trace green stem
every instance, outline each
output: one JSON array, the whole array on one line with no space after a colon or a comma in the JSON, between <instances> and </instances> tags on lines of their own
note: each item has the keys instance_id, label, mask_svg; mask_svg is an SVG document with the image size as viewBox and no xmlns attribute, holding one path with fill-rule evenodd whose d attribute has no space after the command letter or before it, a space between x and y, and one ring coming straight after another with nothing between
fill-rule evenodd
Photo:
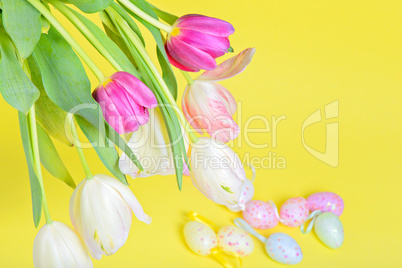
<instances>
[{"instance_id":1,"label":"green stem","mask_svg":"<svg viewBox=\"0 0 402 268\"><path fill-rule=\"evenodd\" d=\"M173 28L171 26L161 22L158 20L152 17L140 9L128 0L118 0L119 2L138 16L159 29L164 31L169 34L172 32Z\"/></svg>"},{"instance_id":2,"label":"green stem","mask_svg":"<svg viewBox=\"0 0 402 268\"><path fill-rule=\"evenodd\" d=\"M90 180L91 178L92 180L93 176L91 172L88 164L83 151L81 144L79 140L77 131L74 119L72 114L69 114L68 122L70 122L71 130L73 138L73 143L76 148L82 165L85 173L86 175L86 179Z\"/></svg>"},{"instance_id":3,"label":"green stem","mask_svg":"<svg viewBox=\"0 0 402 268\"><path fill-rule=\"evenodd\" d=\"M190 86L194 84L194 81L188 73L189 72L187 72L180 70L183 75L187 81Z\"/></svg>"},{"instance_id":4,"label":"green stem","mask_svg":"<svg viewBox=\"0 0 402 268\"><path fill-rule=\"evenodd\" d=\"M69 33L54 16L39 0L26 0L30 3L49 21L64 38L70 45L96 76L100 83L105 80L105 76L88 55L81 47L76 41Z\"/></svg>"},{"instance_id":5,"label":"green stem","mask_svg":"<svg viewBox=\"0 0 402 268\"><path fill-rule=\"evenodd\" d=\"M36 120L35 109L35 103L31 108L29 112L29 121L31 133L31 139L33 151L33 155L34 163L36 174L37 175L41 190L42 194L42 205L46 220L47 225L52 223L52 220L50 216L50 215L45 192L41 167L38 139Z\"/></svg>"},{"instance_id":6,"label":"green stem","mask_svg":"<svg viewBox=\"0 0 402 268\"><path fill-rule=\"evenodd\" d=\"M116 21L122 29L127 35L130 40L136 48L156 79L163 92L162 92L168 100L169 104L176 108L176 112L178 116L179 121L185 128L187 133L192 141L195 142L199 139L194 133L184 116L179 107L178 107L174 98L170 92L169 89L155 66L152 61L137 35L131 29L123 18L112 8L108 7L106 11L115 18Z\"/></svg>"},{"instance_id":7,"label":"green stem","mask_svg":"<svg viewBox=\"0 0 402 268\"><path fill-rule=\"evenodd\" d=\"M105 47L94 35L80 19L65 5L57 0L46 0L50 3L58 10L67 18L68 18L70 22L74 24L74 25L86 38L99 52L99 53L105 57L114 68L118 71L123 71L123 69L113 56L109 52Z\"/></svg>"}]
</instances>

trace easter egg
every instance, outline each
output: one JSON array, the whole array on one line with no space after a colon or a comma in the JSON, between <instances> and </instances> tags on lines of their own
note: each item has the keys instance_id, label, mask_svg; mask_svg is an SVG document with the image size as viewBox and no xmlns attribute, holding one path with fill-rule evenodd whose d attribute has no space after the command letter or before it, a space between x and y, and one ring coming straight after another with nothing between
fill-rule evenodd
<instances>
[{"instance_id":1,"label":"easter egg","mask_svg":"<svg viewBox=\"0 0 402 268\"><path fill-rule=\"evenodd\" d=\"M213 248L217 247L217 237L215 232L208 226L202 223L195 221L190 221L185 224L184 229L184 237L187 244L194 253L205 256L210 254Z\"/></svg>"},{"instance_id":2,"label":"easter egg","mask_svg":"<svg viewBox=\"0 0 402 268\"><path fill-rule=\"evenodd\" d=\"M303 257L302 250L298 244L293 238L288 235L284 233L275 233L270 235L265 244L265 248L268 255L274 260L280 263L285 264L296 264L301 262Z\"/></svg>"},{"instance_id":3,"label":"easter egg","mask_svg":"<svg viewBox=\"0 0 402 268\"><path fill-rule=\"evenodd\" d=\"M314 230L319 239L327 246L331 248L336 249L342 246L344 239L344 231L343 226L338 216L330 212L326 212L317 216L315 220L314 226Z\"/></svg>"},{"instance_id":4,"label":"easter egg","mask_svg":"<svg viewBox=\"0 0 402 268\"><path fill-rule=\"evenodd\" d=\"M281 222L285 225L291 227L297 227L303 224L307 218L309 214L309 210L306 199L305 199L301 197L295 197L297 198L293 198L289 199L281 206L280 213Z\"/></svg>"},{"instance_id":5,"label":"easter egg","mask_svg":"<svg viewBox=\"0 0 402 268\"><path fill-rule=\"evenodd\" d=\"M321 192L310 195L307 199L307 201L310 211L312 211L319 210L323 212L331 212L338 216L338 217L342 214L344 207L344 203L341 197L334 193L330 192Z\"/></svg>"},{"instance_id":6,"label":"easter egg","mask_svg":"<svg viewBox=\"0 0 402 268\"><path fill-rule=\"evenodd\" d=\"M274 227L278 224L279 220L273 206L267 202L256 200L252 200L254 201L249 201L246 205L245 209L242 214L245 221L253 227L259 229L269 229Z\"/></svg>"},{"instance_id":7,"label":"easter egg","mask_svg":"<svg viewBox=\"0 0 402 268\"><path fill-rule=\"evenodd\" d=\"M234 212L238 212L244 210L245 208L246 203L250 201L253 197L254 193L254 187L252 181L248 179L245 179L244 184L243 183L241 194L238 203L233 205L227 205L228 209Z\"/></svg>"},{"instance_id":8,"label":"easter egg","mask_svg":"<svg viewBox=\"0 0 402 268\"><path fill-rule=\"evenodd\" d=\"M218 232L218 248L231 255L242 257L250 255L254 249L254 243L250 235L245 231L235 226L223 226Z\"/></svg>"}]
</instances>

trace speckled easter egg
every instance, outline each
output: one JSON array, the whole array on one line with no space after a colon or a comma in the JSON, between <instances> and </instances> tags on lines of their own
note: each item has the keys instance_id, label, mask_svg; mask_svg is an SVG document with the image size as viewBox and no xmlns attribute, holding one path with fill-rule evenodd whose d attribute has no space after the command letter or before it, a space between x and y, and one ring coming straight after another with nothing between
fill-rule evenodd
<instances>
[{"instance_id":1,"label":"speckled easter egg","mask_svg":"<svg viewBox=\"0 0 402 268\"><path fill-rule=\"evenodd\" d=\"M224 251L229 254L241 257L248 256L253 252L254 248L254 243L250 235L245 231L235 226L223 226L218 232L218 248Z\"/></svg>"},{"instance_id":2,"label":"speckled easter egg","mask_svg":"<svg viewBox=\"0 0 402 268\"><path fill-rule=\"evenodd\" d=\"M265 248L269 256L274 260L280 263L285 264L296 264L301 262L303 257L302 250L298 244L293 238L288 235L284 233L274 233L266 240Z\"/></svg>"},{"instance_id":3,"label":"speckled easter egg","mask_svg":"<svg viewBox=\"0 0 402 268\"><path fill-rule=\"evenodd\" d=\"M279 220L277 216L273 207L269 202L265 202L257 200L252 200L254 201L249 201L246 205L245 209L242 214L245 221L253 227L259 229L269 229L274 227L278 224Z\"/></svg>"},{"instance_id":4,"label":"speckled easter egg","mask_svg":"<svg viewBox=\"0 0 402 268\"><path fill-rule=\"evenodd\" d=\"M310 211L320 210L323 212L331 212L338 216L338 217L342 214L344 207L344 203L341 197L334 193L330 192L320 192L310 195L307 199L307 201Z\"/></svg>"},{"instance_id":5,"label":"speckled easter egg","mask_svg":"<svg viewBox=\"0 0 402 268\"><path fill-rule=\"evenodd\" d=\"M281 222L285 225L291 227L297 227L303 224L307 218L309 214L309 210L306 199L305 199L301 197L296 197L294 198L288 199L282 206L280 210L280 217L282 220Z\"/></svg>"},{"instance_id":6,"label":"speckled easter egg","mask_svg":"<svg viewBox=\"0 0 402 268\"><path fill-rule=\"evenodd\" d=\"M344 231L343 226L338 216L330 212L326 212L319 215L317 217L314 224L314 230L320 240L327 246L331 248L336 249L342 246L344 239Z\"/></svg>"},{"instance_id":7,"label":"speckled easter egg","mask_svg":"<svg viewBox=\"0 0 402 268\"><path fill-rule=\"evenodd\" d=\"M193 251L197 254L206 256L210 254L213 248L217 247L217 236L215 232L208 226L202 223L195 221L190 221L185 224L184 229L184 237L186 242L192 251Z\"/></svg>"},{"instance_id":8,"label":"speckled easter egg","mask_svg":"<svg viewBox=\"0 0 402 268\"><path fill-rule=\"evenodd\" d=\"M227 206L230 211L236 212L243 211L245 208L246 203L250 201L253 197L254 193L254 188L253 184L249 179L245 179L242 189L239 201L238 200L238 204L233 205L229 205Z\"/></svg>"}]
</instances>

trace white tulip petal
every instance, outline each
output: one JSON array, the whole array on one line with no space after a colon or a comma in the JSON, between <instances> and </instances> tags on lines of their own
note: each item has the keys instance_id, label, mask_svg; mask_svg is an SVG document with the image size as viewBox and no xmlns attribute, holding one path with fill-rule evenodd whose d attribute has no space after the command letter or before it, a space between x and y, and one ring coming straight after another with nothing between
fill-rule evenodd
<instances>
[{"instance_id":1,"label":"white tulip petal","mask_svg":"<svg viewBox=\"0 0 402 268\"><path fill-rule=\"evenodd\" d=\"M140 204L128 187L110 176L99 174L88 180L84 180L75 190L70 201L70 216L76 230L82 236L85 243L93 258L99 259L104 255L109 255L113 254L121 247L125 244L131 227L132 217L133 211L140 220L150 223L150 217L144 213Z\"/></svg>"},{"instance_id":2,"label":"white tulip petal","mask_svg":"<svg viewBox=\"0 0 402 268\"><path fill-rule=\"evenodd\" d=\"M191 165L192 171L191 175L193 183L206 197L218 204L230 206L238 203L244 182L246 178L245 172L240 160L235 152L222 142L207 138L200 138L194 145L191 154Z\"/></svg>"},{"instance_id":3,"label":"white tulip petal","mask_svg":"<svg viewBox=\"0 0 402 268\"><path fill-rule=\"evenodd\" d=\"M93 267L93 264L80 239L70 227L60 222L54 222L51 224L47 224L41 228L34 241L33 256L34 266L42 268L56 268L60 267L83 268Z\"/></svg>"},{"instance_id":4,"label":"white tulip petal","mask_svg":"<svg viewBox=\"0 0 402 268\"><path fill-rule=\"evenodd\" d=\"M152 222L152 218L146 214L145 213L140 203L134 194L130 189L130 188L125 185L122 184L116 180L112 178L106 176L103 178L105 183L109 184L109 185L117 190L125 201L130 207L137 218L139 220L147 224L149 224Z\"/></svg>"}]
</instances>

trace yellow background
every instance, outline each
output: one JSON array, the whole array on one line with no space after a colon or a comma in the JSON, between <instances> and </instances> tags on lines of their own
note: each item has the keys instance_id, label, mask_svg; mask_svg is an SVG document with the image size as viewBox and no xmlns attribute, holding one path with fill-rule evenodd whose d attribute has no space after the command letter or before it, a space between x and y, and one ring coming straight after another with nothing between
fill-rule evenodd
<instances>
[{"instance_id":1,"label":"yellow background","mask_svg":"<svg viewBox=\"0 0 402 268\"><path fill-rule=\"evenodd\" d=\"M216 0L194 1L172 0L159 0L152 3L175 14L197 13L221 18L232 23L237 31L231 38L233 48L238 52L248 47L256 47L257 51L252 63L244 73L223 83L242 104L242 128L246 119L257 114L267 117L285 115L287 119L278 125L277 148L271 148L271 133L251 134L255 143L270 143L270 148L254 149L244 143L240 148L235 148L241 157L248 153L252 156L263 157L272 152L286 159L287 169L257 169L255 199L272 200L280 206L287 198L307 195L320 191L334 191L344 199L346 209L341 217L345 231L345 243L338 251L324 247L314 234L302 235L298 229L280 226L260 232L266 236L274 232L284 232L295 238L303 250L304 258L299 267L401 267L401 228L402 180L401 175L402 143L401 110L402 82L402 2L397 0L291 1L256 0L250 1ZM186 212L194 210L211 219L219 226L230 224L238 215L204 198L193 186L189 178L184 180L182 193L177 190L175 176L157 176L145 179L129 180L132 189L153 221L150 227L134 219L128 242L114 255L93 263L97 267L220 267L214 260L193 254L184 243L182 232ZM20 138L16 111L0 99L0 109L2 128L0 143L0 169L1 173L0 196L0 267L32 267L32 245L36 232L32 220L28 174ZM310 114L335 100L339 100L339 167L333 168L314 158L303 147L301 141L301 125ZM69 224L68 203L72 190L45 172L45 184L52 218ZM256 248L252 255L243 259L244 267L282 267L267 256L262 243L255 239ZM76 152L55 141L66 164L77 183L84 177ZM306 142L313 147L324 151L325 123L319 123L306 130ZM62 21L107 74L114 71L66 21ZM107 173L93 150L85 150L93 173ZM181 94L185 86L184 80L177 71ZM154 57L154 47L148 33L148 48ZM88 71L94 89L96 85L93 75ZM254 122L251 126L262 127L261 122ZM99 22L97 15L91 15L94 21Z\"/></svg>"}]
</instances>

